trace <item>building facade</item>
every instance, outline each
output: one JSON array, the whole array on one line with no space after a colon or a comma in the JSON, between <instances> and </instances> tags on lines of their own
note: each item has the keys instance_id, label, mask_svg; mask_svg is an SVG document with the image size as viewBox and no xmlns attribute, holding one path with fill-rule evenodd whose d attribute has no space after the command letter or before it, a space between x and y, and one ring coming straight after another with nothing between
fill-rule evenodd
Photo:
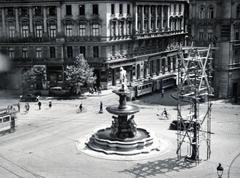
<instances>
[{"instance_id":1,"label":"building facade","mask_svg":"<svg viewBox=\"0 0 240 178\"><path fill-rule=\"evenodd\" d=\"M45 74L43 79L39 80L38 89L47 88L51 86L58 86L62 84L64 80L64 70L65 66L71 64L76 56L81 53L84 55L90 66L94 68L94 72L97 78L97 85L107 88L116 85L119 80L119 69L122 65L127 72L128 80L131 84L138 84L146 80L155 79L174 74L177 68L177 53L179 45L183 44L187 30L188 5L187 0L160 0L144 1L140 0L122 1L118 0L106 1L96 1L88 0L84 1L68 0L34 0L30 2L18 0L2 0L0 3L0 49L3 54L7 55L15 66L13 71L21 76L23 71L34 66L45 68ZM19 79L16 78L15 87L18 88Z\"/></svg>"},{"instance_id":2,"label":"building facade","mask_svg":"<svg viewBox=\"0 0 240 178\"><path fill-rule=\"evenodd\" d=\"M208 46L210 42L215 47L214 58L214 74L215 92L217 97L223 98L232 97L236 98L240 96L240 1L238 0L195 0L190 0L189 9L190 7L190 20L189 20L191 35L195 45L200 46Z\"/></svg>"}]
</instances>

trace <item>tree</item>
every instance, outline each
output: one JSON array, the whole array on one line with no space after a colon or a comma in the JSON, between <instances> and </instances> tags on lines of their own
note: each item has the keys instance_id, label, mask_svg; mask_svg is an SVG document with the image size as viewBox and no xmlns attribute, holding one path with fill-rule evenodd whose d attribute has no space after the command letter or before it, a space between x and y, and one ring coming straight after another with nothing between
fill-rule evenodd
<instances>
[{"instance_id":1,"label":"tree","mask_svg":"<svg viewBox=\"0 0 240 178\"><path fill-rule=\"evenodd\" d=\"M22 76L22 82L23 92L27 92L31 90L38 89L42 89L42 85L44 81L45 71L45 67L43 66L35 66L30 69L25 71Z\"/></svg>"},{"instance_id":2,"label":"tree","mask_svg":"<svg viewBox=\"0 0 240 178\"><path fill-rule=\"evenodd\" d=\"M89 67L88 63L87 62L84 58L82 54L79 54L75 59L73 65L66 66L65 75L65 80L67 84L76 90L80 89L81 86L86 85L91 85L95 82L96 78L93 75L93 69Z\"/></svg>"}]
</instances>

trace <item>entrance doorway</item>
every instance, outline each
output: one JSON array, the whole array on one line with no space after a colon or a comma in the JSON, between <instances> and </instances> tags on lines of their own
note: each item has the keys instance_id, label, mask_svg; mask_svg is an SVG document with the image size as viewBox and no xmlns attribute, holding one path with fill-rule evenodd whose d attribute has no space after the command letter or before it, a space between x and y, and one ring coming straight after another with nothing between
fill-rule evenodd
<instances>
[{"instance_id":1,"label":"entrance doorway","mask_svg":"<svg viewBox=\"0 0 240 178\"><path fill-rule=\"evenodd\" d=\"M234 83L233 84L233 93L232 91L233 95L234 101L236 104L238 101L238 83L236 82Z\"/></svg>"}]
</instances>

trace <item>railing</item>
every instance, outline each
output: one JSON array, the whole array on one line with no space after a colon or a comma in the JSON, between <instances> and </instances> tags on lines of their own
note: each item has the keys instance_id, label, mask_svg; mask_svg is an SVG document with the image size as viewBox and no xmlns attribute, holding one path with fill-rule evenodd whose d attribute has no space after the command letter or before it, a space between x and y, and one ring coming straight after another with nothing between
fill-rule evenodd
<instances>
[{"instance_id":1,"label":"railing","mask_svg":"<svg viewBox=\"0 0 240 178\"><path fill-rule=\"evenodd\" d=\"M13 61L12 62L16 65L38 65L53 64L60 64L64 63L64 60L61 58L52 58L54 59L48 58L15 58L11 60Z\"/></svg>"}]
</instances>

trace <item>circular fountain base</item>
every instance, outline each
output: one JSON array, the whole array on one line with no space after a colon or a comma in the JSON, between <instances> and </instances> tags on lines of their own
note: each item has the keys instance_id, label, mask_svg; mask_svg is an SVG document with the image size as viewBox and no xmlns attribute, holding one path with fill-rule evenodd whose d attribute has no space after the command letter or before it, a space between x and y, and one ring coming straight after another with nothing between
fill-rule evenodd
<instances>
[{"instance_id":1,"label":"circular fountain base","mask_svg":"<svg viewBox=\"0 0 240 178\"><path fill-rule=\"evenodd\" d=\"M109 155L111 154L120 155L134 155L143 153L147 153L153 150L158 150L159 148L154 147L153 144L153 138L150 134L149 132L144 129L140 128L137 128L137 132L135 136L132 138L121 139L112 137L111 132L111 128L104 128L106 129L101 129L96 132L98 133L93 134L91 138L89 139L88 143L86 143L89 148L95 151L102 152Z\"/></svg>"}]
</instances>

